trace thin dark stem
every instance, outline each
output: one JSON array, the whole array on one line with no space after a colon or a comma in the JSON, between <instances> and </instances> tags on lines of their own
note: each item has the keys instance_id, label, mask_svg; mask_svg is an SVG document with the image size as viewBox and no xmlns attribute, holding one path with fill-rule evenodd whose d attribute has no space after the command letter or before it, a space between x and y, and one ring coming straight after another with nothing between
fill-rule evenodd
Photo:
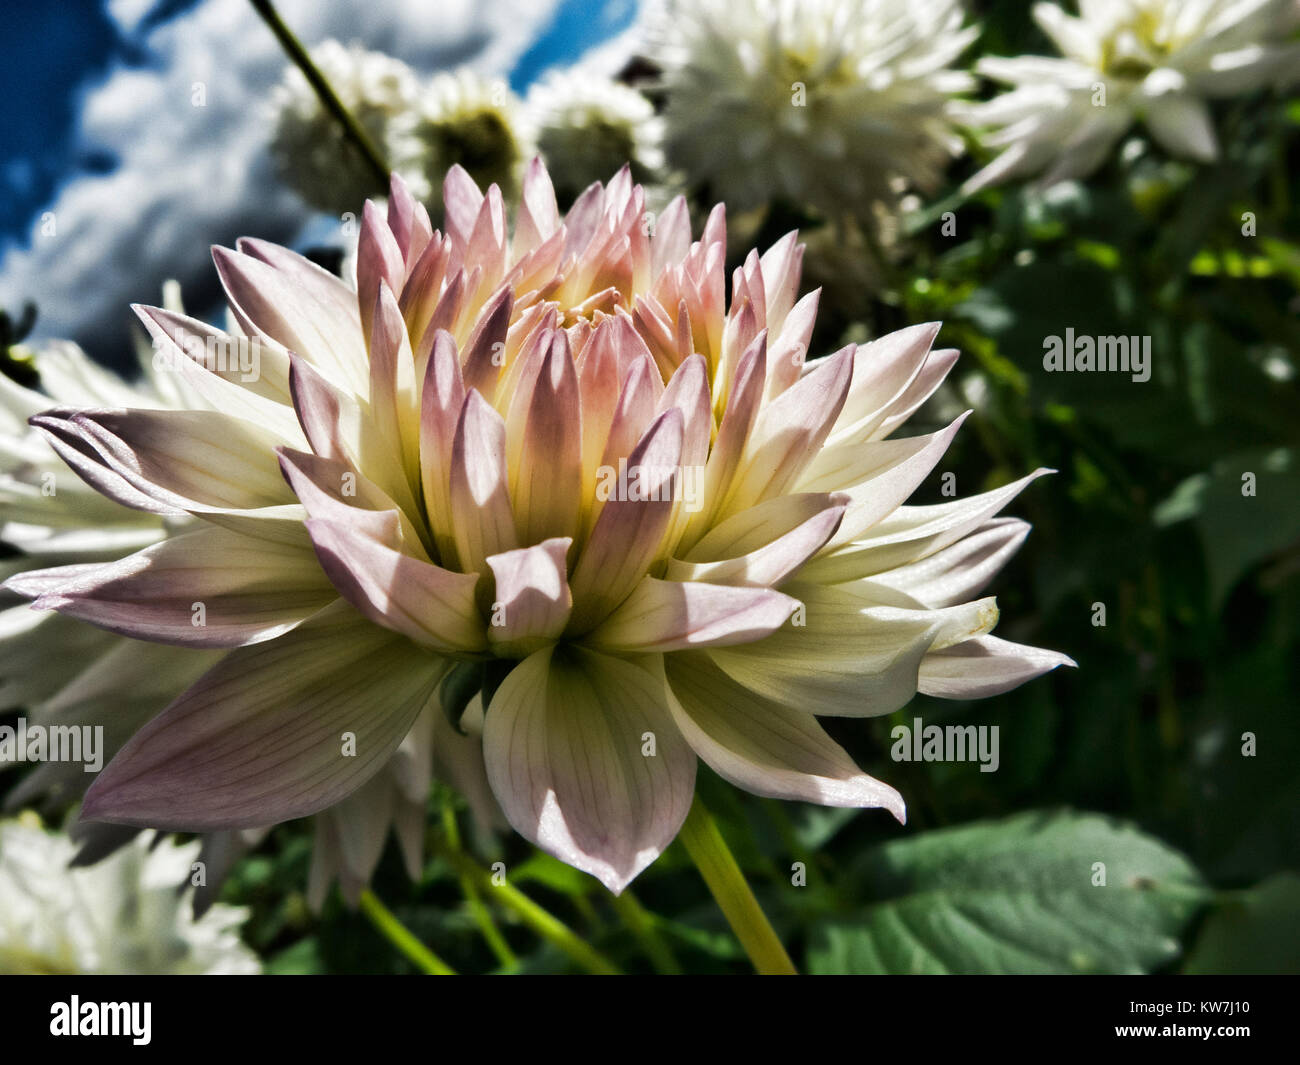
<instances>
[{"instance_id":1,"label":"thin dark stem","mask_svg":"<svg viewBox=\"0 0 1300 1065\"><path fill-rule=\"evenodd\" d=\"M390 168L381 151L344 105L310 57L303 45L288 27L275 9L271 0L249 0L253 7L267 24L288 56L301 71L316 94L324 108L339 122L346 137L351 141L375 176L381 188L387 188L390 176Z\"/></svg>"}]
</instances>

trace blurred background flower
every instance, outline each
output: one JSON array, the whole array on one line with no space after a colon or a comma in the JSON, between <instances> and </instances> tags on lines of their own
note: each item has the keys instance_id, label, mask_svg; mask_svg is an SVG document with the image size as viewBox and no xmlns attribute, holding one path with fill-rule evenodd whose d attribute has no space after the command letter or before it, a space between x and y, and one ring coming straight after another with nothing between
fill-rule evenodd
<instances>
[{"instance_id":1,"label":"blurred background flower","mask_svg":"<svg viewBox=\"0 0 1300 1065\"><path fill-rule=\"evenodd\" d=\"M258 957L239 939L239 928L249 911L217 903L196 919L191 910L191 891L179 887L204 877L197 843L182 845L146 832L107 859L89 867L72 867L76 846L64 835L46 830L32 814L0 822L0 967L0 974L256 974L262 969Z\"/></svg>"},{"instance_id":2,"label":"blurred background flower","mask_svg":"<svg viewBox=\"0 0 1300 1065\"><path fill-rule=\"evenodd\" d=\"M963 146L946 114L950 98L973 87L973 79L955 63L977 35L958 0L707 0L701 3L672 3L656 27L648 56L661 70L666 152L669 163L734 211L744 211L777 200L810 205L831 216L847 214L868 220L877 205L893 206L909 186L933 192L947 163Z\"/></svg>"},{"instance_id":3,"label":"blurred background flower","mask_svg":"<svg viewBox=\"0 0 1300 1065\"><path fill-rule=\"evenodd\" d=\"M1300 43L1286 40L1300 23L1300 8L1291 0L1209 0L1200 3L1165 0L1080 0L1078 17L1051 3L1035 3L1032 17L1061 54L1061 58L1032 55L1014 58L982 57L975 67L979 74L1014 87L989 101L957 109L963 121L981 130L984 145L1003 152L964 186L968 193L1015 176L1041 174L1042 185L1089 175L1111 154L1122 135L1138 121L1169 154L1208 163L1219 157L1218 140L1206 99L1241 95L1271 84L1281 85L1300 78Z\"/></svg>"}]
</instances>

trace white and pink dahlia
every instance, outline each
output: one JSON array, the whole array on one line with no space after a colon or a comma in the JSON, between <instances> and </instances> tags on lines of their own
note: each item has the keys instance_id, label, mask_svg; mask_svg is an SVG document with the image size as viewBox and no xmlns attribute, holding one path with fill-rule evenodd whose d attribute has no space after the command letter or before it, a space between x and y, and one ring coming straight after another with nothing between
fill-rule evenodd
<instances>
[{"instance_id":1,"label":"white and pink dahlia","mask_svg":"<svg viewBox=\"0 0 1300 1065\"><path fill-rule=\"evenodd\" d=\"M674 838L691 805L698 756L729 781L760 795L905 813L897 791L861 772L816 717L888 714L920 692L961 699L999 693L1070 660L990 636L998 610L978 593L1024 539L1025 523L993 517L1032 477L968 500L914 508L903 504L943 455L961 420L930 436L891 438L951 369L956 353L929 350L938 326L919 326L806 364L818 294L798 298L801 252L793 233L735 269L727 301L724 208L716 207L696 241L681 198L654 221L628 171L587 189L562 217L544 167L529 166L512 236L498 188L484 193L457 167L445 182L446 232L438 233L398 179L385 216L367 205L353 288L287 250L252 239L214 253L241 338L167 310L141 309L146 326L214 408L201 411L54 410L33 419L89 483L133 507L198 518L198 527L122 562L27 573L10 584L43 605L143 639L230 649L217 665L130 740L88 791L84 818L186 830L264 824L313 813L358 790L390 757L452 672L481 671L484 681L483 757L490 786L512 826L540 847L620 890ZM258 358L219 359L232 345Z\"/></svg>"}]
</instances>

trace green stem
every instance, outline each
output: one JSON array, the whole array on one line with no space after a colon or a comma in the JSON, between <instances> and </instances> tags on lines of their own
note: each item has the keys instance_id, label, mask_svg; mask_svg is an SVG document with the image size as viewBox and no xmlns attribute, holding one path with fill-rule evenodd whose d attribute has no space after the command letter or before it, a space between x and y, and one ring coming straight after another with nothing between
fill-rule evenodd
<instances>
[{"instance_id":1,"label":"green stem","mask_svg":"<svg viewBox=\"0 0 1300 1065\"><path fill-rule=\"evenodd\" d=\"M479 890L467 875L461 872L459 878L468 908L489 947L502 965L510 970L517 967L518 959L509 946L497 926L488 907L484 904ZM460 836L455 814L450 801L444 801L442 811L443 828L450 845L460 851Z\"/></svg>"},{"instance_id":2,"label":"green stem","mask_svg":"<svg viewBox=\"0 0 1300 1065\"><path fill-rule=\"evenodd\" d=\"M359 901L360 907L375 927L391 944L424 973L430 975L456 975L453 970L409 931L369 888L362 890Z\"/></svg>"},{"instance_id":3,"label":"green stem","mask_svg":"<svg viewBox=\"0 0 1300 1065\"><path fill-rule=\"evenodd\" d=\"M657 973L668 975L680 975L682 970L670 947L654 926L654 917L640 903L628 888L619 895L611 897L612 907L646 953Z\"/></svg>"},{"instance_id":4,"label":"green stem","mask_svg":"<svg viewBox=\"0 0 1300 1065\"><path fill-rule=\"evenodd\" d=\"M795 975L797 970L760 907L712 817L697 795L680 833L680 838L735 934L758 972L765 975Z\"/></svg>"},{"instance_id":5,"label":"green stem","mask_svg":"<svg viewBox=\"0 0 1300 1065\"><path fill-rule=\"evenodd\" d=\"M497 900L537 934L558 948L577 964L589 972L604 975L616 975L620 972L610 960L578 936L562 922L506 881L494 882L492 876L471 858L444 838L437 852L488 897Z\"/></svg>"},{"instance_id":6,"label":"green stem","mask_svg":"<svg viewBox=\"0 0 1300 1065\"><path fill-rule=\"evenodd\" d=\"M344 105L298 39L285 23L273 6L272 0L249 0L253 7L271 30L286 53L303 74L326 110L339 122L346 137L351 141L374 174L381 189L386 189L390 179L390 169L381 152L355 118Z\"/></svg>"}]
</instances>

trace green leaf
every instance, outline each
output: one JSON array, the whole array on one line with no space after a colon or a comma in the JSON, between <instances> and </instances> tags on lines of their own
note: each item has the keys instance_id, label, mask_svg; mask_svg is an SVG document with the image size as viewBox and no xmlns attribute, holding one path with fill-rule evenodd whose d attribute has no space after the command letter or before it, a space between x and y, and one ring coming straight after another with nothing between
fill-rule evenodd
<instances>
[{"instance_id":1,"label":"green leaf","mask_svg":"<svg viewBox=\"0 0 1300 1065\"><path fill-rule=\"evenodd\" d=\"M1183 971L1191 974L1300 973L1300 958L1295 949L1300 939L1300 875L1283 873L1272 877L1248 891L1235 894L1210 914Z\"/></svg>"},{"instance_id":2,"label":"green leaf","mask_svg":"<svg viewBox=\"0 0 1300 1065\"><path fill-rule=\"evenodd\" d=\"M1192 517L1203 541L1210 578L1212 603L1217 609L1233 587L1253 566L1300 539L1300 507L1295 506L1300 494L1300 465L1292 448L1262 448L1234 453L1215 464L1208 473L1196 474L1179 485L1155 510L1154 519L1159 526Z\"/></svg>"},{"instance_id":3,"label":"green leaf","mask_svg":"<svg viewBox=\"0 0 1300 1065\"><path fill-rule=\"evenodd\" d=\"M862 855L855 868L863 898L875 899L852 920L833 919L813 926L807 960L810 973L1139 973L1167 964L1179 954L1179 934L1210 896L1194 867L1179 852L1127 825L1096 815L1059 811L1026 813L1002 821L977 823L886 843ZM1105 863L1105 886L1097 885L1098 863Z\"/></svg>"}]
</instances>

